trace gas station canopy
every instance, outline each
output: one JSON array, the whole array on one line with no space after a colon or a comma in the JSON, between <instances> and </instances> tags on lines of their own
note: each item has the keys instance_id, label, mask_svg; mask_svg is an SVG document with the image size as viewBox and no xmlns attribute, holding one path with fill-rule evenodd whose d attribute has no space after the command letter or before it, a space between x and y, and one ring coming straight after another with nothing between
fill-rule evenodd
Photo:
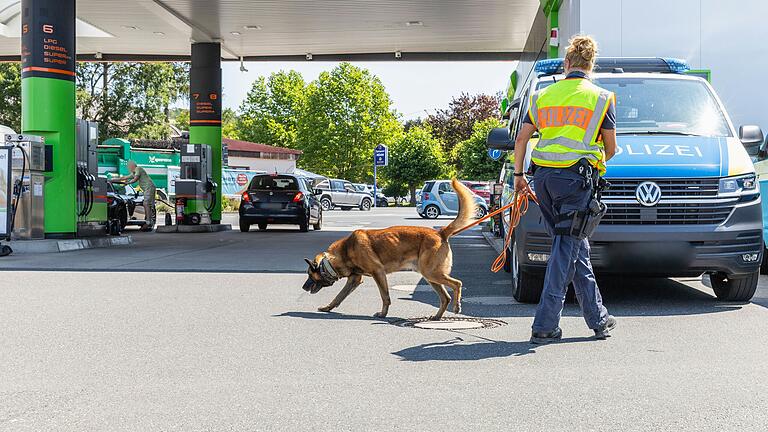
<instances>
[{"instance_id":1,"label":"gas station canopy","mask_svg":"<svg viewBox=\"0 0 768 432\"><path fill-rule=\"evenodd\" d=\"M224 60L241 59L254 61L279 60L517 60L522 52L537 11L541 6L539 0L204 0L77 0L77 51L79 60L189 60L191 42L220 42ZM21 0L0 0L0 60L18 60L20 53Z\"/></svg>"}]
</instances>

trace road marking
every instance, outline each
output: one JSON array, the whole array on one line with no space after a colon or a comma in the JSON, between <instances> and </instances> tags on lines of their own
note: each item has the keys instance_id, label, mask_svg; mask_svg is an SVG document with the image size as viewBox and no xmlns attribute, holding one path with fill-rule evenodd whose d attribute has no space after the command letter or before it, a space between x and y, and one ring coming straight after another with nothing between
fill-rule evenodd
<instances>
[{"instance_id":1,"label":"road marking","mask_svg":"<svg viewBox=\"0 0 768 432\"><path fill-rule=\"evenodd\" d=\"M497 306L502 305L510 305L519 304L510 296L491 296L469 297L462 297L462 302L466 304L489 305Z\"/></svg>"},{"instance_id":2,"label":"road marking","mask_svg":"<svg viewBox=\"0 0 768 432\"><path fill-rule=\"evenodd\" d=\"M394 290L413 294L416 291L420 291L432 289L430 285L423 285L410 284L406 285L395 285L390 287L391 290Z\"/></svg>"}]
</instances>

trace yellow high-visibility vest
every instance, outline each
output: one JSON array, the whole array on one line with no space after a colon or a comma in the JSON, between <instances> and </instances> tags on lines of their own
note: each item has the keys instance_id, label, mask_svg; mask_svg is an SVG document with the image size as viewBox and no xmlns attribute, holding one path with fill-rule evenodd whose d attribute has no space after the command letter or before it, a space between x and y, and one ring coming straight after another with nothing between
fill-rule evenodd
<instances>
[{"instance_id":1,"label":"yellow high-visibility vest","mask_svg":"<svg viewBox=\"0 0 768 432\"><path fill-rule=\"evenodd\" d=\"M598 169L601 175L606 172L603 142L599 130L611 101L615 100L614 94L597 86L587 79L564 79L535 93L530 99L529 114L541 137L532 152L532 161L539 166L559 168L570 167L583 158L587 160Z\"/></svg>"}]
</instances>

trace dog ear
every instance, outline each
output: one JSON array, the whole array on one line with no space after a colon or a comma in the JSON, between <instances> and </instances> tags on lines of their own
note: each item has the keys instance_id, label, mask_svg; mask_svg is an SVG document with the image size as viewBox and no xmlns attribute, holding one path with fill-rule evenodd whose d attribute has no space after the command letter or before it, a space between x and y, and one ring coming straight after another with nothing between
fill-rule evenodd
<instances>
[{"instance_id":1,"label":"dog ear","mask_svg":"<svg viewBox=\"0 0 768 432\"><path fill-rule=\"evenodd\" d=\"M312 261L307 258L304 258L305 262L308 264L311 269L315 269L316 268L316 264Z\"/></svg>"}]
</instances>

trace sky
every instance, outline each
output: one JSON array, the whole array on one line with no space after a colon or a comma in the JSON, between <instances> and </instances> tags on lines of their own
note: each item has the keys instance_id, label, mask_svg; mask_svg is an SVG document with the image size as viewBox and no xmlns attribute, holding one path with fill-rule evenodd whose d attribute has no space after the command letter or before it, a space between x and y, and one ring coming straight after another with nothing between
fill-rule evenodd
<instances>
[{"instance_id":1,"label":"sky","mask_svg":"<svg viewBox=\"0 0 768 432\"><path fill-rule=\"evenodd\" d=\"M380 78L393 101L393 106L402 116L404 120L425 117L428 113L432 114L436 108L445 108L453 97L465 92L472 94L484 93L494 94L505 89L510 75L518 63L513 61L482 62L393 62L354 62L356 66L367 69ZM260 76L268 76L276 71L294 69L301 73L307 82L316 79L322 71L331 69L339 63L333 62L303 62L246 62L245 66L248 72L241 72L239 62L222 62L223 84L223 104L225 108L237 109L249 90L253 81Z\"/></svg>"}]
</instances>

